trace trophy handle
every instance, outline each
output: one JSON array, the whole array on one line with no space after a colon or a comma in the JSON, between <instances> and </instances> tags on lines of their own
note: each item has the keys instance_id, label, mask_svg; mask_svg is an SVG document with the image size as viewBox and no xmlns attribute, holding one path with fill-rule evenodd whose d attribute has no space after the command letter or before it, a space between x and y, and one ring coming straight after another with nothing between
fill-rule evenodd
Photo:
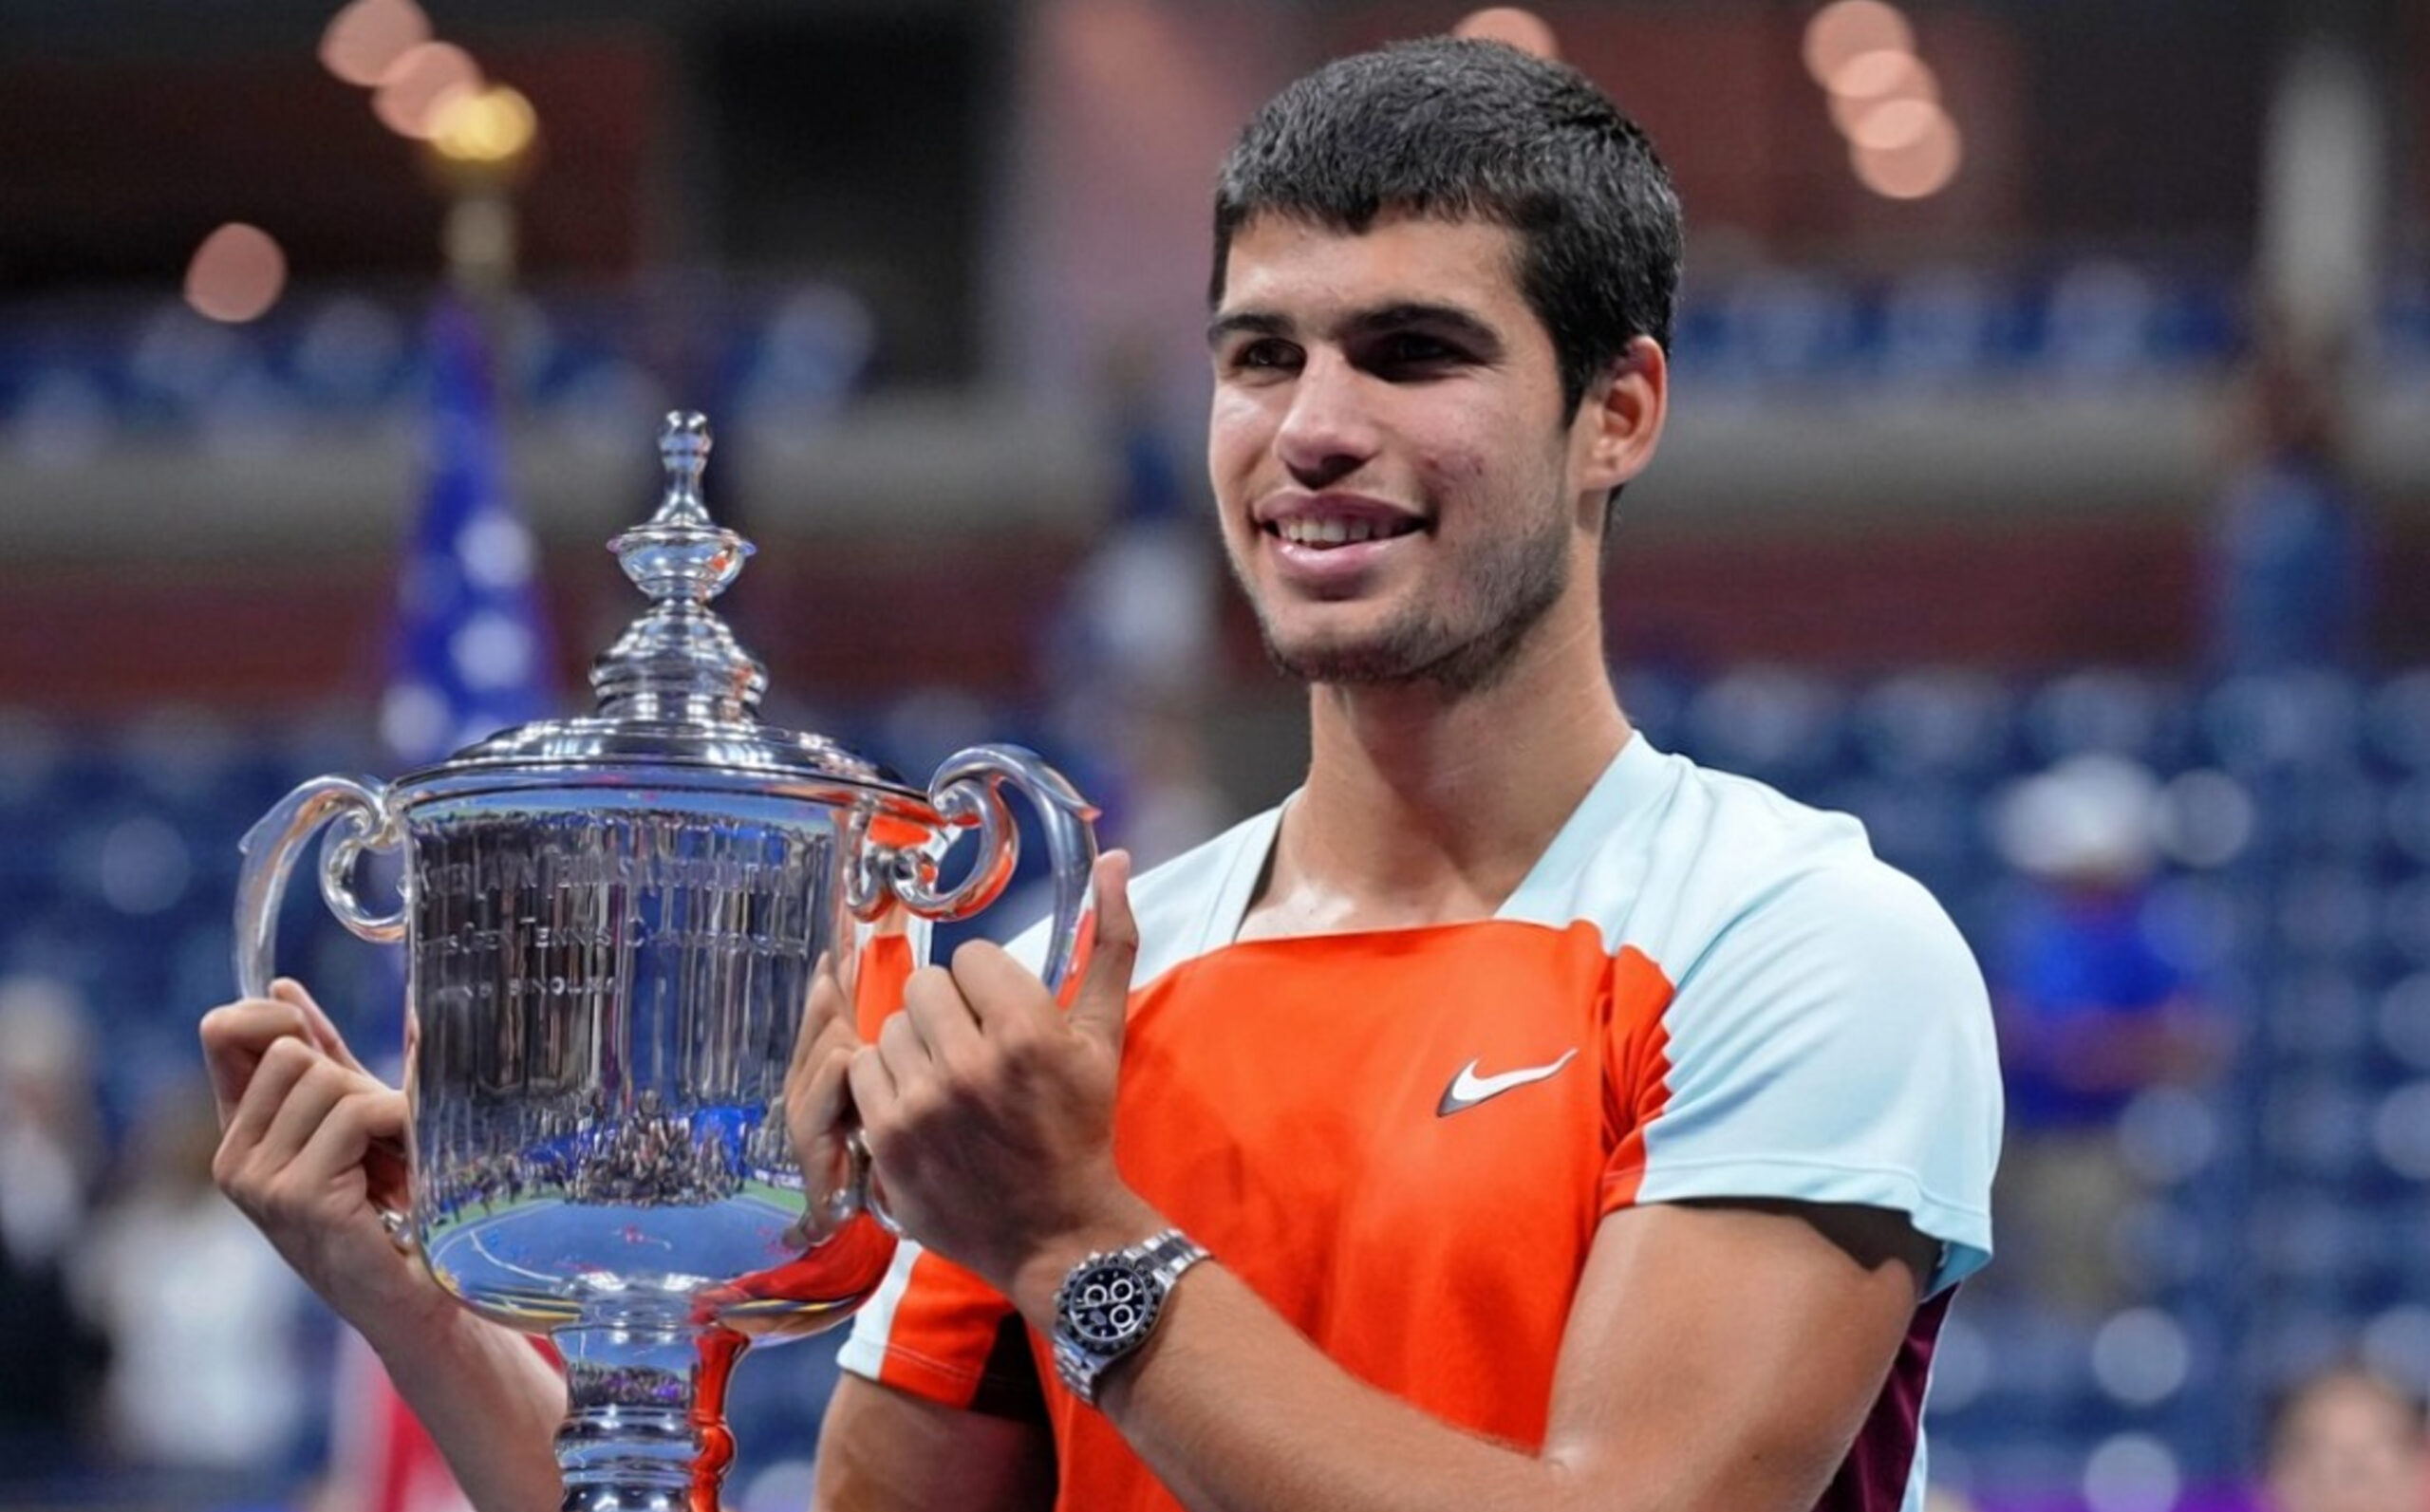
<instances>
[{"instance_id":1,"label":"trophy handle","mask_svg":"<svg viewBox=\"0 0 2430 1512\"><path fill-rule=\"evenodd\" d=\"M968 747L943 762L930 785L930 804L948 824L977 823L981 854L966 876L950 889L937 887L933 858L911 850L896 851L871 869L913 912L936 921L952 922L971 917L997 901L1012 875L1018 859L1018 831L1002 793L1008 782L1033 800L1044 827L1054 882L1052 924L1041 979L1059 1002L1064 1000L1078 962L1097 848L1093 823L1098 812L1036 753L1005 743ZM901 1233L871 1164L864 1133L857 1126L846 1136L850 1170L844 1204L866 1212L889 1233Z\"/></svg>"},{"instance_id":2,"label":"trophy handle","mask_svg":"<svg viewBox=\"0 0 2430 1512\"><path fill-rule=\"evenodd\" d=\"M277 913L298 851L312 833L335 819L342 822L324 838L320 884L325 902L354 934L376 943L394 943L404 935L404 905L385 915L369 912L353 891L352 873L365 850L397 849L403 841L401 827L383 792L359 779L330 775L309 780L290 793L252 826L239 845L243 855L234 908L234 969L239 995L250 998L267 997L271 980Z\"/></svg>"},{"instance_id":3,"label":"trophy handle","mask_svg":"<svg viewBox=\"0 0 2430 1512\"><path fill-rule=\"evenodd\" d=\"M1091 878L1098 851L1093 822L1099 812L1035 752L1007 743L970 747L946 759L933 778L928 797L939 814L952 824L977 822L981 854L966 876L950 889L936 887L933 866L896 869L888 879L896 894L915 912L940 922L954 922L973 916L996 901L1012 876L1018 857L1018 831L1002 794L1008 782L1030 799L1039 814L1047 841L1054 889L1050 932L1041 978L1059 1001L1065 999L1083 948L1082 926L1088 915Z\"/></svg>"}]
</instances>

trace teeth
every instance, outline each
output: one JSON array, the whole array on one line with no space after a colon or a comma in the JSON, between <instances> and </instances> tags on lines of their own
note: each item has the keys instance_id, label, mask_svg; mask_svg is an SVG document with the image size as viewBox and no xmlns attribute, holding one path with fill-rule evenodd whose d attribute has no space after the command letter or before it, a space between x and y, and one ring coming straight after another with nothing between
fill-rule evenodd
<instances>
[{"instance_id":1,"label":"teeth","mask_svg":"<svg viewBox=\"0 0 2430 1512\"><path fill-rule=\"evenodd\" d=\"M1296 519L1284 522L1278 529L1281 537L1295 545L1336 546L1385 538L1403 533L1384 521L1365 517L1352 518L1328 517L1319 519Z\"/></svg>"}]
</instances>

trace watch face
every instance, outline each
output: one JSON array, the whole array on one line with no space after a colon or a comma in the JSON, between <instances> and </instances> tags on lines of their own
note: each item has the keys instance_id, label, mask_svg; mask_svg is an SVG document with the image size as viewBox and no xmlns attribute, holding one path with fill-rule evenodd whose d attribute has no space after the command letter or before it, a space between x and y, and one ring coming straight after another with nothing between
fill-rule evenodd
<instances>
[{"instance_id":1,"label":"watch face","mask_svg":"<svg viewBox=\"0 0 2430 1512\"><path fill-rule=\"evenodd\" d=\"M1101 1260L1077 1272L1067 1280L1061 1312L1069 1331L1079 1344L1094 1353L1106 1353L1128 1346L1142 1336L1152 1323L1160 1306L1159 1291L1145 1269L1119 1258Z\"/></svg>"}]
</instances>

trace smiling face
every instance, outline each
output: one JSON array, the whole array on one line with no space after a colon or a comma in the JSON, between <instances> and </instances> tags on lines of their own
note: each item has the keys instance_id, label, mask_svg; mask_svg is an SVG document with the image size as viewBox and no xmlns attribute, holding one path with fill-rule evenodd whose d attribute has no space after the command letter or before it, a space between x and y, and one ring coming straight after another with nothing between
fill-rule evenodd
<instances>
[{"instance_id":1,"label":"smiling face","mask_svg":"<svg viewBox=\"0 0 2430 1512\"><path fill-rule=\"evenodd\" d=\"M1563 403L1555 350L1516 284L1513 233L1494 224L1385 215L1362 233L1338 233L1282 215L1264 215L1244 226L1229 247L1224 290L1209 328L1215 374L1208 457L1228 556L1278 666L1308 681L1374 685L1430 681L1456 693L1488 685L1507 669L1535 628L1574 594L1594 594L1598 527L1609 459L1596 443L1602 386L1574 412Z\"/></svg>"}]
</instances>

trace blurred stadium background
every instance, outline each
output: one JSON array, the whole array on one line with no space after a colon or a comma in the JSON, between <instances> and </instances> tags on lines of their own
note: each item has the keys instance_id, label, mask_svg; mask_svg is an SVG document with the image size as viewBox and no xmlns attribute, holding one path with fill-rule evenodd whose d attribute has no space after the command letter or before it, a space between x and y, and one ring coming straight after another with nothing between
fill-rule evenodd
<instances>
[{"instance_id":1,"label":"blurred stadium background","mask_svg":"<svg viewBox=\"0 0 2430 1512\"><path fill-rule=\"evenodd\" d=\"M1106 797L1114 834L1152 852L1280 794L1301 760L1299 699L1269 673L1197 530L1207 186L1231 131L1270 90L1325 55L1454 25L1464 5L1258 0L500 0L416 10L402 0L11 0L0 16L0 1505L346 1507L334 1332L209 1193L193 1020L226 995L235 839L294 780L327 770L386 773L578 696L583 669L633 609L599 546L656 503L658 415L700 407L718 427L707 495L761 550L724 607L773 675L769 712L917 772L971 737L1028 738ZM1949 903L2006 993L2030 991L2014 941L2056 868L2035 837L2114 822L2136 831L2135 935L2213 1048L2121 1087L2095 1132L2121 1179L2091 1235L2002 1232L2017 1260L1955 1312L1932 1396L1935 1481L1989 1509L2240 1507L2268 1400L2300 1372L2351 1355L2423 1388L2430 1375L2430 9L2413 0L1930 0L1903 13L1791 0L1542 4L1563 51L1649 125L1680 181L1692 227L1673 432L1654 477L1631 490L1609 575L1614 661L1634 716L1655 741L1864 816L1879 849ZM738 1505L799 1506L831 1346L756 1355L739 1372ZM394 1033L395 993L380 953L297 904L281 952L366 1044ZM2132 763L2131 812L2030 806L2031 778L2084 756ZM2102 1251L2091 1299L2047 1294L2027 1260L2074 1243Z\"/></svg>"}]
</instances>

